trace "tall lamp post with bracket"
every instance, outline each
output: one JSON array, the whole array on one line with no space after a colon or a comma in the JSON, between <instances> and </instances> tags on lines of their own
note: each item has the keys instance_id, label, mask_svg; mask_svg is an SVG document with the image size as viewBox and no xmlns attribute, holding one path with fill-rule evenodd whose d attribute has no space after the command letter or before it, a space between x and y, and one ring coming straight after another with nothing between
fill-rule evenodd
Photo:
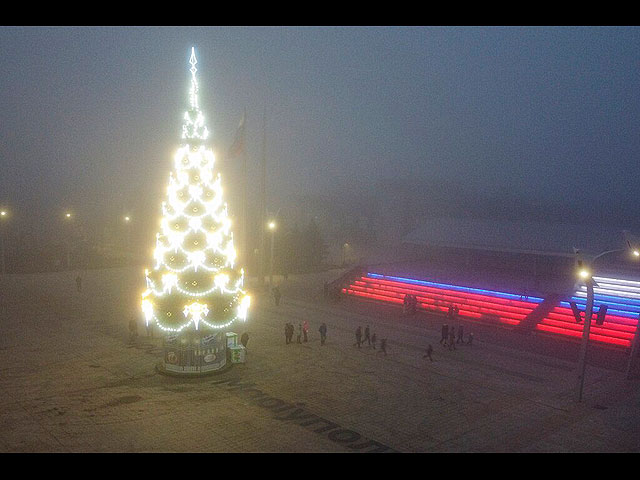
<instances>
[{"instance_id":1,"label":"tall lamp post with bracket","mask_svg":"<svg viewBox=\"0 0 640 480\"><path fill-rule=\"evenodd\" d=\"M604 256L609 254L629 251L635 260L640 258L640 249L633 246L625 231L625 239L626 247L617 249L607 250L597 255L589 262L590 266L586 265L579 250L573 249L576 256L577 270L578 280L586 285L587 295L583 332L578 364L578 375L577 398L578 403L582 401L586 364L586 360L590 331L594 300L594 287L599 287L593 278L593 268L595 261Z\"/></svg>"}]
</instances>

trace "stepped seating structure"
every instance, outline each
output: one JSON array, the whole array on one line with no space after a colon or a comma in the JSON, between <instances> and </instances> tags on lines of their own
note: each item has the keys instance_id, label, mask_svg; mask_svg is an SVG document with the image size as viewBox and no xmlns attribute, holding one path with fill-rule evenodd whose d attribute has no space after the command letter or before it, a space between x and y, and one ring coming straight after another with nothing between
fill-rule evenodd
<instances>
[{"instance_id":1,"label":"stepped seating structure","mask_svg":"<svg viewBox=\"0 0 640 480\"><path fill-rule=\"evenodd\" d=\"M599 286L594 288L594 301L590 339L604 343L626 347L630 346L637 327L640 310L640 282L631 280L606 277L592 277ZM560 301L558 305L536 326L537 330L552 333L581 338L583 329L583 323L577 323L575 319L569 302L575 302L580 310L585 311L587 298L586 285L576 290L570 299ZM595 325L596 313L602 304L609 305L603 325Z\"/></svg>"},{"instance_id":2,"label":"stepped seating structure","mask_svg":"<svg viewBox=\"0 0 640 480\"><path fill-rule=\"evenodd\" d=\"M357 276L341 289L343 294L370 300L402 305L406 294L411 294L416 297L418 310L446 314L450 306L459 307L458 315L468 320L508 327L516 327L523 325L540 332L572 339L581 339L583 324L577 323L570 306L569 301L576 302L583 311L586 303L586 288L582 287L566 300L556 294L543 298L519 294L390 275L369 272ZM640 311L640 282L611 278L593 277L600 286L595 289L594 312L604 303L609 307L603 326L595 325L595 312L592 319L590 339L607 345L629 347L634 334ZM556 304L550 309L550 301Z\"/></svg>"}]
</instances>

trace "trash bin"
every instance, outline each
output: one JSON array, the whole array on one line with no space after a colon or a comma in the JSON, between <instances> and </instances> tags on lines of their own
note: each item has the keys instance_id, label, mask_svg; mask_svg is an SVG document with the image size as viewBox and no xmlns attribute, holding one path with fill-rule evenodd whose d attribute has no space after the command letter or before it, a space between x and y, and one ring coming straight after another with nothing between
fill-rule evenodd
<instances>
[{"instance_id":1,"label":"trash bin","mask_svg":"<svg viewBox=\"0 0 640 480\"><path fill-rule=\"evenodd\" d=\"M231 363L245 363L246 359L246 352L245 348L241 345L237 345L239 346L230 347L229 349L231 353Z\"/></svg>"},{"instance_id":2,"label":"trash bin","mask_svg":"<svg viewBox=\"0 0 640 480\"><path fill-rule=\"evenodd\" d=\"M226 335L227 348L229 348L234 347L238 345L238 337L237 333L231 332L227 332Z\"/></svg>"}]
</instances>

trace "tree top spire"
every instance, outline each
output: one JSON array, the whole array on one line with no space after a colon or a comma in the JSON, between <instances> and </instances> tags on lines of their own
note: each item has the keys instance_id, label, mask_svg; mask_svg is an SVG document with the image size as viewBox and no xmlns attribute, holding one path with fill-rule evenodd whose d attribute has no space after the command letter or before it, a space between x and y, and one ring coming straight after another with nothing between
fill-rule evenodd
<instances>
[{"instance_id":1,"label":"tree top spire","mask_svg":"<svg viewBox=\"0 0 640 480\"><path fill-rule=\"evenodd\" d=\"M197 60L195 53L195 47L192 47L189 62L191 66L190 70L191 74L191 84L189 92L189 97L190 105L189 109L184 116L184 122L182 128L182 139L192 141L202 141L207 139L209 133L204 123L204 117L198 106L198 86L196 78L197 67L196 69Z\"/></svg>"}]
</instances>

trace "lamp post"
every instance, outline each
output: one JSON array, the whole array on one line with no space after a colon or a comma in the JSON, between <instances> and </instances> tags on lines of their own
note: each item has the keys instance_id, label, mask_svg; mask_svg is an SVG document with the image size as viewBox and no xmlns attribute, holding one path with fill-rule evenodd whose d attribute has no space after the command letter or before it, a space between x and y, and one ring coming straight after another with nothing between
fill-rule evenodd
<instances>
[{"instance_id":1,"label":"lamp post","mask_svg":"<svg viewBox=\"0 0 640 480\"><path fill-rule=\"evenodd\" d=\"M131 218L129 215L125 215L124 218L126 233L126 248L127 254L130 254L130 226Z\"/></svg>"},{"instance_id":2,"label":"lamp post","mask_svg":"<svg viewBox=\"0 0 640 480\"><path fill-rule=\"evenodd\" d=\"M587 268L582 266L582 260L577 260L580 267L577 273L586 286L587 290L587 298L585 310L585 315L582 339L578 365L578 374L577 401L581 402L582 398L586 365L586 360L593 309L594 297L594 287L598 286L593 277L593 273ZM626 251L630 249L624 248L605 251L599 254L591 260L591 271L596 260L607 254ZM640 251L637 249L632 249L632 253L635 259L640 257ZM579 256L579 252L576 251L576 255Z\"/></svg>"},{"instance_id":3,"label":"lamp post","mask_svg":"<svg viewBox=\"0 0 640 480\"><path fill-rule=\"evenodd\" d=\"M67 269L71 269L71 229L69 226L69 230L66 243L67 251ZM65 215L65 220L69 223L69 225L72 220L72 215L70 212L66 212Z\"/></svg>"},{"instance_id":4,"label":"lamp post","mask_svg":"<svg viewBox=\"0 0 640 480\"><path fill-rule=\"evenodd\" d=\"M345 266L346 258L346 252L349 247L349 245L348 243L344 243L342 247L342 261L341 266L343 267Z\"/></svg>"},{"instance_id":5,"label":"lamp post","mask_svg":"<svg viewBox=\"0 0 640 480\"><path fill-rule=\"evenodd\" d=\"M268 224L268 227L271 232L271 246L270 265L270 269L269 286L271 290L273 287L273 276L274 254L274 237L276 226L275 220L271 220Z\"/></svg>"},{"instance_id":6,"label":"lamp post","mask_svg":"<svg viewBox=\"0 0 640 480\"><path fill-rule=\"evenodd\" d=\"M0 233L1 255L2 272L3 276L6 272L5 259L5 231L4 224L6 220L8 215L7 211L3 209L0 212L0 221L2 230Z\"/></svg>"}]
</instances>

